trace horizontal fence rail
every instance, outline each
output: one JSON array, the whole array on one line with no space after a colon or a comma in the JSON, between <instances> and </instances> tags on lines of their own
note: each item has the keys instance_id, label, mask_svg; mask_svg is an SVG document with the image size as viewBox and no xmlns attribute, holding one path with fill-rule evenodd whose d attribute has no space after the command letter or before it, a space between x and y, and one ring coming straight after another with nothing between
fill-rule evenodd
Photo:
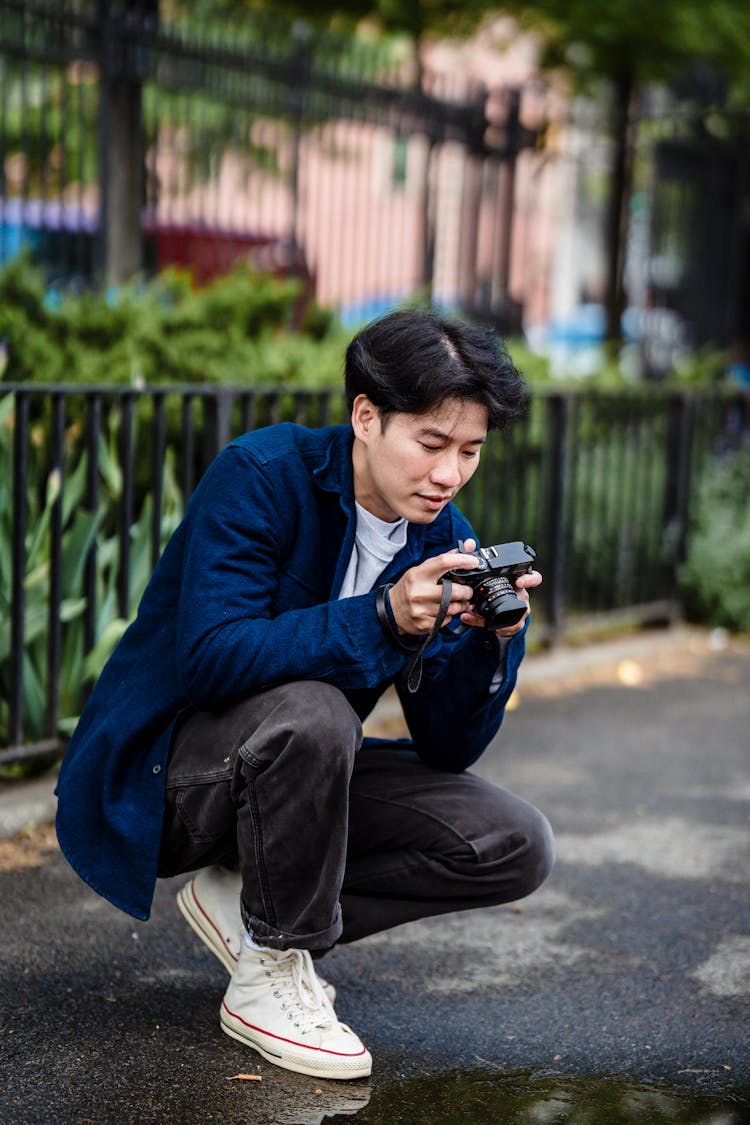
<instances>
[{"instance_id":1,"label":"horizontal fence rail","mask_svg":"<svg viewBox=\"0 0 750 1125\"><path fill-rule=\"evenodd\" d=\"M213 457L237 434L283 420L318 427L346 420L344 397L340 392L261 388L54 386L0 383L0 767L31 758L53 760L60 753L99 671L133 614L150 575L193 490ZM653 389L623 393L535 392L527 418L506 433L494 434L460 502L485 544L521 539L535 547L545 582L535 598L536 627L550 644L571 627L608 615L668 619L679 611L677 573L686 551L692 493L703 468L749 440L750 395L662 393Z\"/></svg>"}]
</instances>

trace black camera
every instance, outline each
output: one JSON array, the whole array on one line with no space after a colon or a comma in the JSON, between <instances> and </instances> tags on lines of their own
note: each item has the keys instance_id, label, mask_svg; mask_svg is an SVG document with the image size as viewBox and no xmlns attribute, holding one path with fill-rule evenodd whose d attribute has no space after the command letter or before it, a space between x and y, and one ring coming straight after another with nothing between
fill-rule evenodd
<instances>
[{"instance_id":1,"label":"black camera","mask_svg":"<svg viewBox=\"0 0 750 1125\"><path fill-rule=\"evenodd\" d=\"M463 542L459 540L458 549L463 553L469 553L478 559L478 566L472 570L459 569L448 571L440 580L446 579L470 586L474 592L471 604L474 611L484 618L486 627L493 630L510 626L517 623L527 611L527 603L517 597L514 587L515 580L523 574L531 572L536 555L534 549L522 542L518 541L481 548L474 552L465 552Z\"/></svg>"}]
</instances>

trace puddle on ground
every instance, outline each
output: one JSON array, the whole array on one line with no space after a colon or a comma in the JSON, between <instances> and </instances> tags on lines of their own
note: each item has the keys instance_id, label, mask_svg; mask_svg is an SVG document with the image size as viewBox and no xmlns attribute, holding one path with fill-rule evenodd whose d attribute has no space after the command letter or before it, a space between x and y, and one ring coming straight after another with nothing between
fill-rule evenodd
<instances>
[{"instance_id":1,"label":"puddle on ground","mask_svg":"<svg viewBox=\"0 0 750 1125\"><path fill-rule=\"evenodd\" d=\"M320 1115L285 1116L285 1121L302 1125L312 1122L342 1122L356 1116L358 1125L537 1125L562 1122L572 1125L718 1125L750 1125L750 1091L709 1094L666 1088L659 1084L637 1084L621 1078L538 1076L519 1072L498 1074L460 1071L371 1085L370 1098L358 1107L355 1100L337 1110L330 1102Z\"/></svg>"}]
</instances>

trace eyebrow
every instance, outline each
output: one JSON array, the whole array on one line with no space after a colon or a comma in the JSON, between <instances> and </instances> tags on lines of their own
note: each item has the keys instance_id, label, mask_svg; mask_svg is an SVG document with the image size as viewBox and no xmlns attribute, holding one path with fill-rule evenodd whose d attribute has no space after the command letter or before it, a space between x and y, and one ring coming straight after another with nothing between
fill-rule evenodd
<instances>
[{"instance_id":1,"label":"eyebrow","mask_svg":"<svg viewBox=\"0 0 750 1125\"><path fill-rule=\"evenodd\" d=\"M452 440L452 435L437 428L431 427L424 427L419 432L419 436L429 436L442 441L448 441ZM486 433L483 437L470 438L460 444L481 445L486 442L487 436Z\"/></svg>"}]
</instances>

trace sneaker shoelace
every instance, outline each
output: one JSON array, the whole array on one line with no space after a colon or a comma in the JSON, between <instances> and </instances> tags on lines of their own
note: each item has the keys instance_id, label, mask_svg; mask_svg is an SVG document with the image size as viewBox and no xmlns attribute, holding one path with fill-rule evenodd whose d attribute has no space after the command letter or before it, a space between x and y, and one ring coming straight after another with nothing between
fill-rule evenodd
<instances>
[{"instance_id":1,"label":"sneaker shoelace","mask_svg":"<svg viewBox=\"0 0 750 1125\"><path fill-rule=\"evenodd\" d=\"M280 1006L295 1029L305 1034L317 1028L331 1027L338 1021L316 975L309 951L291 949L264 955L261 962L264 966L275 998L281 1000Z\"/></svg>"}]
</instances>

